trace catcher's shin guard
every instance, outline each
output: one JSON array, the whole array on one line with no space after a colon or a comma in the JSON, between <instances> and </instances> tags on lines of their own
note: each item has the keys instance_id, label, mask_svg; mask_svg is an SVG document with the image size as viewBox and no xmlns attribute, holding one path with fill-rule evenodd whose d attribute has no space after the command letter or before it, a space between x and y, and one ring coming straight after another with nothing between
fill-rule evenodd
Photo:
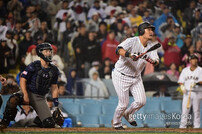
<instances>
[{"instance_id":1,"label":"catcher's shin guard","mask_svg":"<svg viewBox=\"0 0 202 134\"><path fill-rule=\"evenodd\" d=\"M55 128L55 122L53 118L51 117L47 117L49 118L44 119L42 122L43 127L46 128Z\"/></svg>"},{"instance_id":2,"label":"catcher's shin guard","mask_svg":"<svg viewBox=\"0 0 202 134\"><path fill-rule=\"evenodd\" d=\"M0 129L5 128L9 125L10 121L14 120L17 113L17 105L23 104L22 103L23 101L23 97L22 93L16 93L11 96L10 97L7 103L5 110L3 114L3 118L0 124Z\"/></svg>"}]
</instances>

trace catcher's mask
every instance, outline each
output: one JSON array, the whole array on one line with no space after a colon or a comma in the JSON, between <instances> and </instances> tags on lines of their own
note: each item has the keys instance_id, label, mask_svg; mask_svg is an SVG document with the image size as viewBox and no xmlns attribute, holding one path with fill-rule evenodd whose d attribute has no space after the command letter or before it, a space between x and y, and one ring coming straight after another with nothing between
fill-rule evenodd
<instances>
[{"instance_id":1,"label":"catcher's mask","mask_svg":"<svg viewBox=\"0 0 202 134\"><path fill-rule=\"evenodd\" d=\"M50 43L44 43L37 45L36 50L37 55L45 61L48 62L52 62L52 53L50 56L46 56L41 52L44 50L51 50L52 52L52 47Z\"/></svg>"}]
</instances>

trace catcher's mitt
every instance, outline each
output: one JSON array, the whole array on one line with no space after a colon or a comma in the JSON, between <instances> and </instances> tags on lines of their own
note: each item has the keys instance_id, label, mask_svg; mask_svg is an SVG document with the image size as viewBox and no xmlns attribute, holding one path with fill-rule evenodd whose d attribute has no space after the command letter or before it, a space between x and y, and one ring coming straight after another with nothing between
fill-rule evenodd
<instances>
[{"instance_id":1,"label":"catcher's mitt","mask_svg":"<svg viewBox=\"0 0 202 134\"><path fill-rule=\"evenodd\" d=\"M63 115L62 114L60 109L59 108L55 108L57 109L53 112L52 116L55 122L55 123L61 127L63 125L64 119Z\"/></svg>"}]
</instances>

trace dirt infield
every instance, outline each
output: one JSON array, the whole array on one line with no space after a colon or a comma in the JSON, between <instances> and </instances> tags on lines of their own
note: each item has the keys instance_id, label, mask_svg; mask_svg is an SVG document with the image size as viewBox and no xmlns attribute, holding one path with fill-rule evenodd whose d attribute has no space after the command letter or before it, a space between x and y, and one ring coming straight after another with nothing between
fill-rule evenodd
<instances>
[{"instance_id":1,"label":"dirt infield","mask_svg":"<svg viewBox=\"0 0 202 134\"><path fill-rule=\"evenodd\" d=\"M9 132L13 133L26 132L43 132L48 133L48 132L52 133L54 132L61 133L59 132L69 133L67 132L75 133L73 132L78 133L86 132L93 133L114 133L118 132L112 128L90 128L76 127L74 128L65 128L61 129L51 128L8 128L4 130L5 133ZM125 133L141 132L145 133L148 132L153 133L151 132L158 133L165 133L163 132L170 133L168 132L175 133L202 133L202 129L187 129L169 128L126 128L126 130L120 130Z\"/></svg>"}]
</instances>

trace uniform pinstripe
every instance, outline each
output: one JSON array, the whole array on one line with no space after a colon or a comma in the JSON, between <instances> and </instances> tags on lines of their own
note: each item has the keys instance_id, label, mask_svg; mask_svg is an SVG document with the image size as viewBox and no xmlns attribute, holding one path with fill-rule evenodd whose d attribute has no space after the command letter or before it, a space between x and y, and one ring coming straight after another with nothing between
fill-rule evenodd
<instances>
[{"instance_id":1,"label":"uniform pinstripe","mask_svg":"<svg viewBox=\"0 0 202 134\"><path fill-rule=\"evenodd\" d=\"M190 70L190 67L187 67L183 69L181 74L180 75L178 82L179 83L183 83L187 92L187 93L183 95L182 110L182 114L181 119L180 128L186 128L187 123L187 119L190 109L191 108L187 109L187 103L188 101L190 88L192 83L196 83L200 81L202 81L202 68L200 67L198 67L193 71ZM194 90L202 90L201 87L202 86L197 86L191 90L193 90L193 92L191 92L190 103L189 105L191 106L191 105L193 106L194 118L194 124L193 122L194 128L200 128L200 102L201 94L197 92L194 92Z\"/></svg>"},{"instance_id":2,"label":"uniform pinstripe","mask_svg":"<svg viewBox=\"0 0 202 134\"><path fill-rule=\"evenodd\" d=\"M158 60L158 56L156 51L151 51L141 58L136 61L134 61L130 58L125 57L120 55L119 59L115 65L115 69L112 72L112 80L117 94L119 99L118 105L115 111L113 119L113 125L114 127L118 127L122 126L121 119L123 115L128 115L132 114L140 109L146 103L146 99L145 90L142 82L141 73L145 66L147 62L147 61L143 59L148 58L150 58L154 60ZM123 47L123 49L131 53L132 54L134 53L139 54L144 52L149 49L152 45L150 42L145 48L141 43L138 37L132 37L134 38L129 38L124 41L121 44L117 45ZM127 110L127 107L129 103L129 90L133 96L135 100L130 106Z\"/></svg>"}]
</instances>

